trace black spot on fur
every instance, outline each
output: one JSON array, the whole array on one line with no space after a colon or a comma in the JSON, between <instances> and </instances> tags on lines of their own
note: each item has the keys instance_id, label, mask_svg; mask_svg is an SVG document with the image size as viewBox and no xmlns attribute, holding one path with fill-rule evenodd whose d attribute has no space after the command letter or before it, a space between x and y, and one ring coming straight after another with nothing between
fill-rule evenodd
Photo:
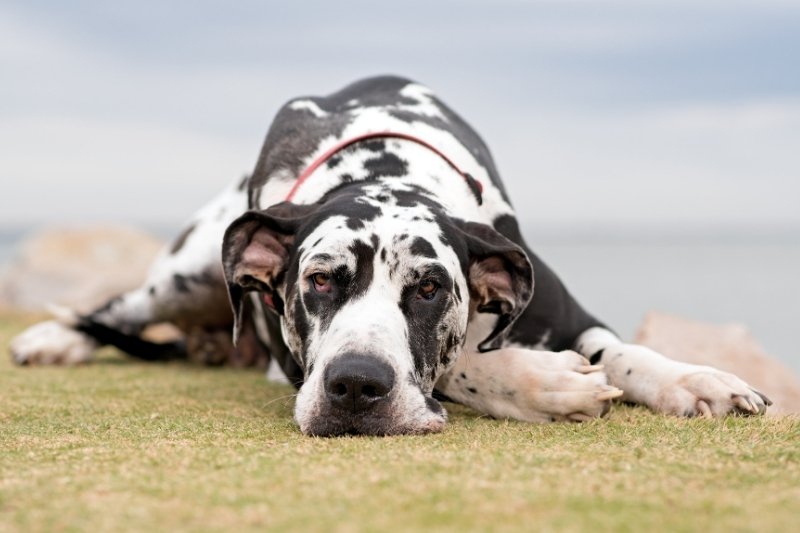
<instances>
[{"instance_id":1,"label":"black spot on fur","mask_svg":"<svg viewBox=\"0 0 800 533\"><path fill-rule=\"evenodd\" d=\"M338 155L335 155L331 157L326 161L326 165L328 169L332 169L339 165L342 161L342 157Z\"/></svg>"},{"instance_id":2,"label":"black spot on fur","mask_svg":"<svg viewBox=\"0 0 800 533\"><path fill-rule=\"evenodd\" d=\"M478 392L476 388L472 387L468 387L466 390L471 393L474 394L476 394Z\"/></svg>"},{"instance_id":3,"label":"black spot on fur","mask_svg":"<svg viewBox=\"0 0 800 533\"><path fill-rule=\"evenodd\" d=\"M407 175L408 171L408 163L393 153L387 152L377 157L371 158L364 161L363 166L368 173L367 180L374 180L380 177L399 177Z\"/></svg>"},{"instance_id":4,"label":"black spot on fur","mask_svg":"<svg viewBox=\"0 0 800 533\"><path fill-rule=\"evenodd\" d=\"M385 248L382 248L380 252L380 258L383 263L387 262L386 261L387 253Z\"/></svg>"},{"instance_id":5,"label":"black spot on fur","mask_svg":"<svg viewBox=\"0 0 800 533\"><path fill-rule=\"evenodd\" d=\"M467 379L467 377L465 373L463 372L461 372L460 375L461 378L466 379Z\"/></svg>"},{"instance_id":6,"label":"black spot on fur","mask_svg":"<svg viewBox=\"0 0 800 533\"><path fill-rule=\"evenodd\" d=\"M363 229L365 225L363 221L356 217L348 217L346 221L347 227L352 230L358 230Z\"/></svg>"},{"instance_id":7,"label":"black spot on fur","mask_svg":"<svg viewBox=\"0 0 800 533\"><path fill-rule=\"evenodd\" d=\"M356 273L355 278L350 289L350 298L358 298L365 294L373 280L374 260L375 250L364 242L359 240L349 247L350 252L356 256Z\"/></svg>"},{"instance_id":8,"label":"black spot on fur","mask_svg":"<svg viewBox=\"0 0 800 533\"><path fill-rule=\"evenodd\" d=\"M410 251L412 255L425 257L434 259L438 257L433 247L430 242L425 239L421 237L416 237L413 242L410 248Z\"/></svg>"},{"instance_id":9,"label":"black spot on fur","mask_svg":"<svg viewBox=\"0 0 800 533\"><path fill-rule=\"evenodd\" d=\"M370 238L371 243L374 251L377 252L379 245L379 239L378 235L373 233Z\"/></svg>"},{"instance_id":10,"label":"black spot on fur","mask_svg":"<svg viewBox=\"0 0 800 533\"><path fill-rule=\"evenodd\" d=\"M188 238L195 229L197 224L193 223L182 231L180 235L176 239L172 245L170 249L170 254L173 255L177 254L183 247Z\"/></svg>"},{"instance_id":11,"label":"black spot on fur","mask_svg":"<svg viewBox=\"0 0 800 533\"><path fill-rule=\"evenodd\" d=\"M353 182L353 177L350 173L345 173L340 176L340 178L341 182L345 183L349 183Z\"/></svg>"},{"instance_id":12,"label":"black spot on fur","mask_svg":"<svg viewBox=\"0 0 800 533\"><path fill-rule=\"evenodd\" d=\"M630 375L632 373L632 369L628 369L626 373L626 375Z\"/></svg>"},{"instance_id":13,"label":"black spot on fur","mask_svg":"<svg viewBox=\"0 0 800 533\"><path fill-rule=\"evenodd\" d=\"M425 401L426 405L430 411L437 414L441 414L443 412L443 408L440 403L436 400L430 397L425 397Z\"/></svg>"},{"instance_id":14,"label":"black spot on fur","mask_svg":"<svg viewBox=\"0 0 800 533\"><path fill-rule=\"evenodd\" d=\"M150 296L154 296L156 293L156 287L154 286L150 286L148 290L148 292Z\"/></svg>"},{"instance_id":15,"label":"black spot on fur","mask_svg":"<svg viewBox=\"0 0 800 533\"><path fill-rule=\"evenodd\" d=\"M178 292L189 292L189 289L187 277L180 274L173 274L173 284Z\"/></svg>"},{"instance_id":16,"label":"black spot on fur","mask_svg":"<svg viewBox=\"0 0 800 533\"><path fill-rule=\"evenodd\" d=\"M377 138L375 139L368 139L360 142L358 146L360 146L370 151L375 152L383 152L386 148L386 143L384 139Z\"/></svg>"},{"instance_id":17,"label":"black spot on fur","mask_svg":"<svg viewBox=\"0 0 800 533\"><path fill-rule=\"evenodd\" d=\"M592 364L596 364L601 360L604 350L605 349L601 349L596 352L590 357L590 363Z\"/></svg>"},{"instance_id":18,"label":"black spot on fur","mask_svg":"<svg viewBox=\"0 0 800 533\"><path fill-rule=\"evenodd\" d=\"M294 307L294 318L293 322L297 335L300 340L303 347L303 352L304 352L309 338L310 328L310 324L304 307L298 296Z\"/></svg>"}]
</instances>

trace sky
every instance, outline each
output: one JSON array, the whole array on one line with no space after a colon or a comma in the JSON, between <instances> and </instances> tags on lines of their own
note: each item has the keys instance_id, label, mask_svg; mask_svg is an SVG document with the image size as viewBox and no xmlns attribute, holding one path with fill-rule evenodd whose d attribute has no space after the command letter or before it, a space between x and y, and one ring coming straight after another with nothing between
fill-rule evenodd
<instances>
[{"instance_id":1,"label":"sky","mask_svg":"<svg viewBox=\"0 0 800 533\"><path fill-rule=\"evenodd\" d=\"M157 1L118 2L5 0L0 9L0 229L67 222L109 222L175 227L229 182L251 171L272 117L284 101L301 94L327 94L360 77L384 73L402 74L429 85L479 131L490 147L525 226L582 231L605 227L633 231L800 231L800 2L768 0L740 1L432 1L373 2Z\"/></svg>"}]
</instances>

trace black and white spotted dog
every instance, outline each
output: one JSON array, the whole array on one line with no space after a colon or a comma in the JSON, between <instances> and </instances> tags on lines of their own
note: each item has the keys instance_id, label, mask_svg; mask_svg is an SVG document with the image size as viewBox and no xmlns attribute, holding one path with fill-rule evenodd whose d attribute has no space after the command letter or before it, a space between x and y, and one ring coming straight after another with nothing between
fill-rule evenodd
<instances>
[{"instance_id":1,"label":"black and white spotted dog","mask_svg":"<svg viewBox=\"0 0 800 533\"><path fill-rule=\"evenodd\" d=\"M555 274L524 244L510 201L485 144L465 122L423 85L393 76L361 80L329 96L298 98L285 105L275 118L251 178L230 187L197 214L187 229L157 260L145 285L110 302L87 316L65 317L33 326L11 342L12 355L19 364L75 363L87 361L98 346L111 343L136 356L151 359L182 357L250 364L270 358L299 389L294 416L302 431L312 435L422 433L442 430L447 415L436 398L448 398L490 415L533 422L580 421L605 415L613 398L645 405L658 412L681 416L765 413L769 400L737 377L708 367L675 362L647 348L625 343L579 306ZM144 326L168 320L186 332L186 343L152 344L138 337ZM231 344L231 329L239 344Z\"/></svg>"}]
</instances>

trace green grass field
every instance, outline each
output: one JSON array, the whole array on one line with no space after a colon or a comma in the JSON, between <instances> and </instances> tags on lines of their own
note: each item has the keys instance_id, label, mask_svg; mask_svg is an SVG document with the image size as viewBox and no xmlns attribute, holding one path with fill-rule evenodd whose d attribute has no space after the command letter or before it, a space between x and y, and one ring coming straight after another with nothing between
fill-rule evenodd
<instances>
[{"instance_id":1,"label":"green grass field","mask_svg":"<svg viewBox=\"0 0 800 533\"><path fill-rule=\"evenodd\" d=\"M637 408L615 406L607 419L584 424L533 425L482 418L464 408L447 404L451 420L444 434L417 437L320 439L302 436L292 423L292 388L266 383L260 372L137 363L107 350L94 365L75 368L14 368L4 346L31 318L0 314L0 523L1 531L235 530L254 529L347 531L426 530L639 530L792 531L800 520L800 422L795 418L729 418L721 421L668 419Z\"/></svg>"}]
</instances>

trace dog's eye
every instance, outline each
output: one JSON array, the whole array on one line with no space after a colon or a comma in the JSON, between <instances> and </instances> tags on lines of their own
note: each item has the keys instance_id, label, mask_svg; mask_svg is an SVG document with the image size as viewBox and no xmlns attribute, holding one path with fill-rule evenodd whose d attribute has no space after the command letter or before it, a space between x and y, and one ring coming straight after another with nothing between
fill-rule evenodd
<instances>
[{"instance_id":1,"label":"dog's eye","mask_svg":"<svg viewBox=\"0 0 800 533\"><path fill-rule=\"evenodd\" d=\"M330 292L331 288L331 279L329 275L324 273L315 273L310 276L313 285L316 291L321 292Z\"/></svg>"},{"instance_id":2,"label":"dog's eye","mask_svg":"<svg viewBox=\"0 0 800 533\"><path fill-rule=\"evenodd\" d=\"M423 299L430 300L434 298L439 288L438 284L431 280L424 280L419 284L418 293L418 297Z\"/></svg>"}]
</instances>

